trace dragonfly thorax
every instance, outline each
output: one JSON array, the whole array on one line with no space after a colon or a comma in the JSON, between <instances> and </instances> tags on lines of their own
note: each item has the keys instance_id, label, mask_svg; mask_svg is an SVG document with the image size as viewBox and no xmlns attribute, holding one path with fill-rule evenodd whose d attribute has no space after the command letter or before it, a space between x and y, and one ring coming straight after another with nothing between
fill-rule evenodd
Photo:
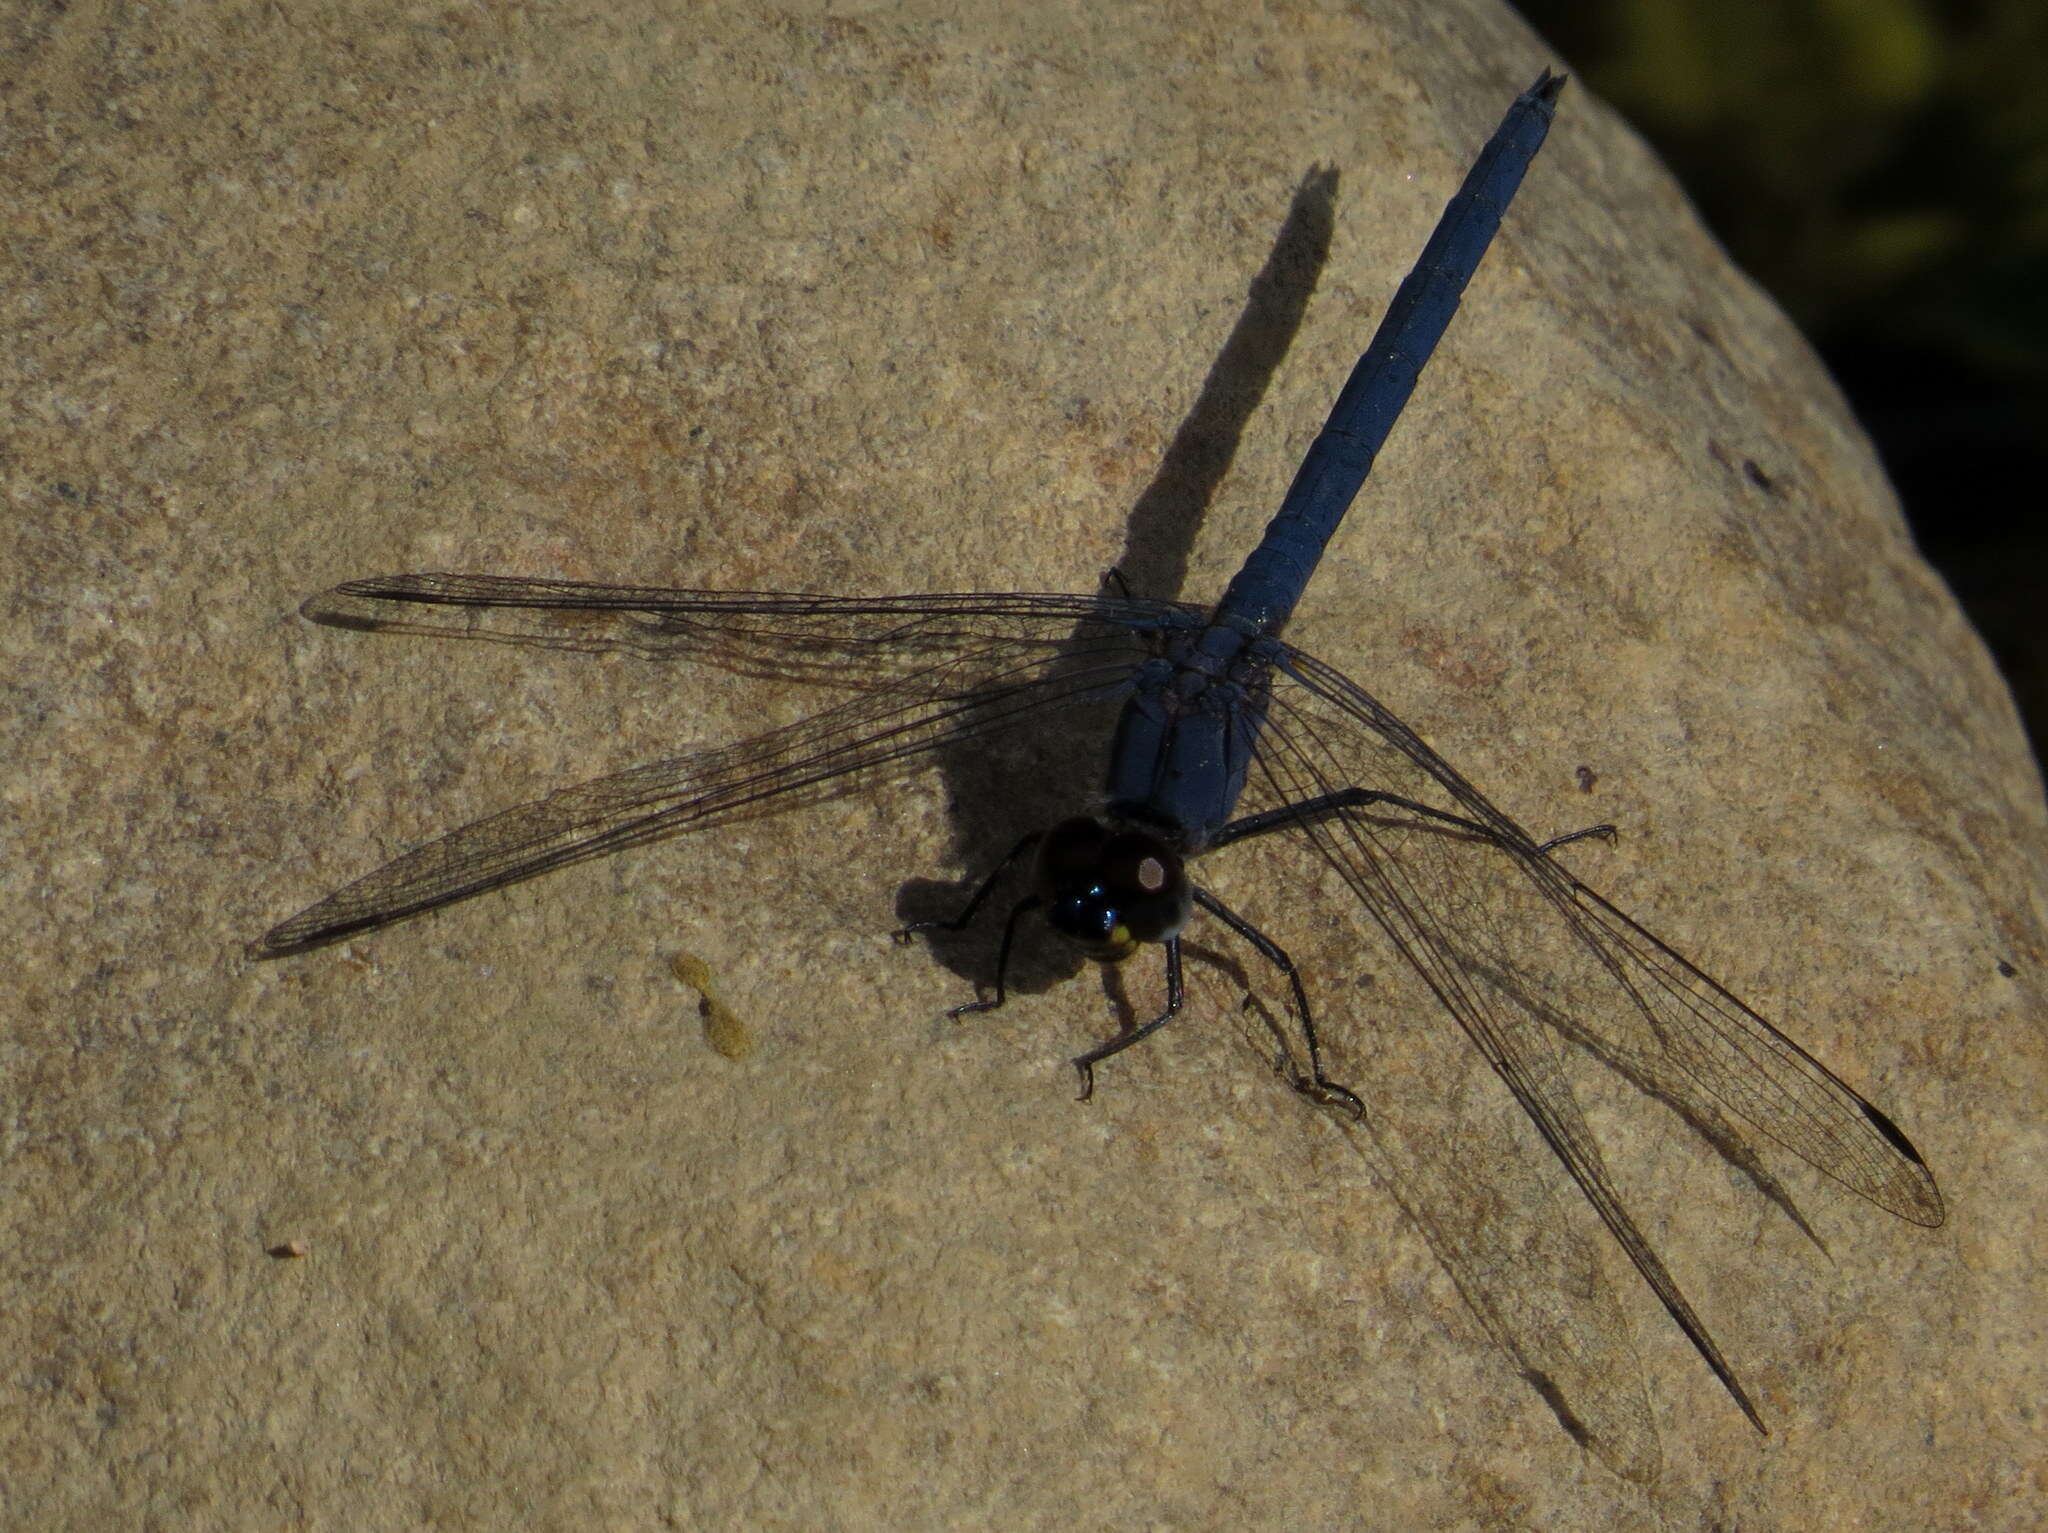
<instances>
[{"instance_id":1,"label":"dragonfly thorax","mask_svg":"<svg viewBox=\"0 0 2048 1533\"><path fill-rule=\"evenodd\" d=\"M1178 935L1191 914L1193 895L1180 856L1158 837L1143 830L1112 827L1086 816L1065 820L1047 832L1039 845L1035 879L1037 896L1051 926L1092 958L1111 963L1127 958L1142 943L1163 943Z\"/></svg>"}]
</instances>

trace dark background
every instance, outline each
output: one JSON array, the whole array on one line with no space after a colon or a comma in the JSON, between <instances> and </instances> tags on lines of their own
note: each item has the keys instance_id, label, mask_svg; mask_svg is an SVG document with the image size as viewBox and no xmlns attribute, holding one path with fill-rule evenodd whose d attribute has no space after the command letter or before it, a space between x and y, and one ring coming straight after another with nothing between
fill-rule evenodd
<instances>
[{"instance_id":1,"label":"dark background","mask_svg":"<svg viewBox=\"0 0 2048 1533\"><path fill-rule=\"evenodd\" d=\"M2048 537L2043 515L2048 465L2048 2L2029 0L1523 0L1520 8L1586 85L1617 107L1659 150L1735 260L1769 291L1815 343L1877 445L1924 551L1960 600L2011 684L2039 761L2048 742Z\"/></svg>"}]
</instances>

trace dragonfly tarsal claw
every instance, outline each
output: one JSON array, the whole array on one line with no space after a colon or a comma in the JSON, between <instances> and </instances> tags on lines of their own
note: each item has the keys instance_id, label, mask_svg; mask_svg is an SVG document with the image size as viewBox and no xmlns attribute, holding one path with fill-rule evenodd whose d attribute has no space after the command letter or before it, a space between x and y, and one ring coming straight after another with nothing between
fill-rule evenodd
<instances>
[{"instance_id":1,"label":"dragonfly tarsal claw","mask_svg":"<svg viewBox=\"0 0 2048 1533\"><path fill-rule=\"evenodd\" d=\"M1613 824L1603 823L1551 838L1540 844L1537 850L1546 855L1565 845L1588 839L1599 839L1611 845L1618 839L1618 830Z\"/></svg>"}]
</instances>

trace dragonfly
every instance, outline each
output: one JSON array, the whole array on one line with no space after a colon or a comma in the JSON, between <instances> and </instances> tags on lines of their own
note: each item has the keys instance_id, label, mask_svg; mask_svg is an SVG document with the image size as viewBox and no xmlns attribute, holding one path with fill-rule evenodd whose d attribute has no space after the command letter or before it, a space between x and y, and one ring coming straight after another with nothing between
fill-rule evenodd
<instances>
[{"instance_id":1,"label":"dragonfly","mask_svg":"<svg viewBox=\"0 0 2048 1533\"><path fill-rule=\"evenodd\" d=\"M1580 1108L1553 1062L1559 1030L1704 1115L1731 1114L1863 1199L1921 1227L1943 1222L1943 1202L1921 1154L1891 1119L1729 990L1573 874L1555 855L1567 843L1615 834L1604 825L1541 842L1496 806L1375 697L1280 634L1456 312L1550 128L1565 78L1547 70L1508 107L1396 293L1259 542L1213 608L1131 594L961 593L861 596L682 589L426 572L347 581L302 607L313 622L363 631L494 639L709 663L843 689L852 696L784 728L607 775L482 819L408 852L282 922L249 947L257 959L301 954L546 872L671 836L872 787L957 747L984 751L1001 734L1041 730L1077 709L1114 715L1103 788L1084 810L1020 841L953 918L903 929L965 929L1023 863L1030 873L1003 926L992 995L955 1008L954 1016L1001 1007L1019 924L1034 915L1085 956L1111 965L1144 948L1164 953L1165 1006L1074 1059L1085 1098L1098 1064L1155 1033L1185 1009L1181 937L1199 914L1239 937L1285 981L1302 1058L1281 1065L1301 1095L1336 1114L1363 1115L1361 1097L1330 1075L1302 970L1277 941L1189 874L1190 863L1237 843L1270 837L1303 850L1348 890L1351 915L1393 949L1491 1067L1667 1312L1752 1425L1766 1431L1760 1411L1618 1194Z\"/></svg>"}]
</instances>

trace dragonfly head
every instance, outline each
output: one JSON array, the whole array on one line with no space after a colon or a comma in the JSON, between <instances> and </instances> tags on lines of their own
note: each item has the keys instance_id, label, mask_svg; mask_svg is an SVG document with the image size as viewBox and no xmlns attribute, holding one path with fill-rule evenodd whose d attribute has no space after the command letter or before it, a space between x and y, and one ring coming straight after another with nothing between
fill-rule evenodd
<instances>
[{"instance_id":1,"label":"dragonfly head","mask_svg":"<svg viewBox=\"0 0 2048 1533\"><path fill-rule=\"evenodd\" d=\"M1192 893L1180 856L1159 838L1141 830L1113 829L1089 817L1076 817L1051 828L1041 842L1036 869L1037 891L1050 925L1095 960L1114 963L1128 957L1142 943L1163 943L1177 936L1191 914Z\"/></svg>"}]
</instances>

